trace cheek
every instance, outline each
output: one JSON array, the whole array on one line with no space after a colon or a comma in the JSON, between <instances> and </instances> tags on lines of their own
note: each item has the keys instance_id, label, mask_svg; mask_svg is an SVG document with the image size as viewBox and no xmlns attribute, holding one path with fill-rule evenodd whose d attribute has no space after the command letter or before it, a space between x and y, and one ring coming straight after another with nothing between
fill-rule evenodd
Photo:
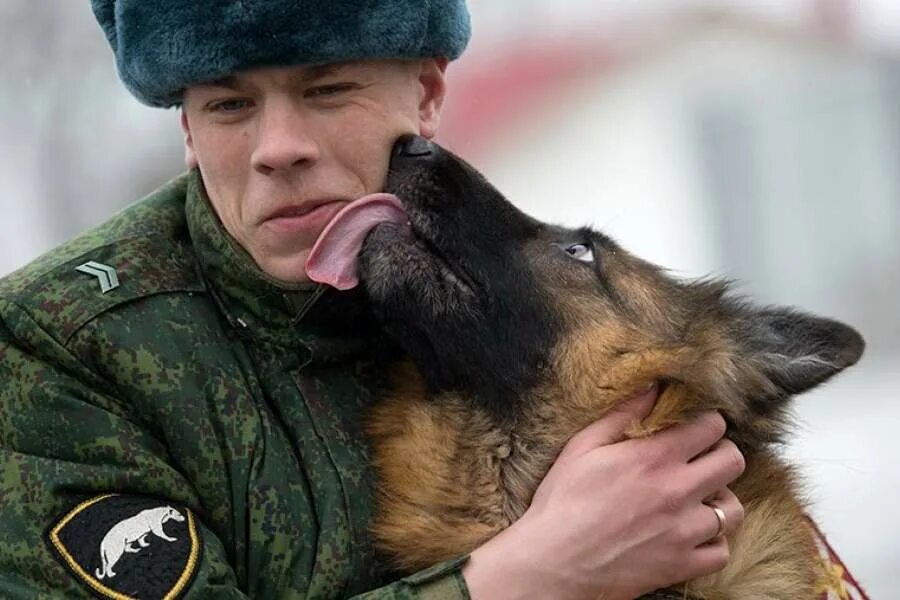
<instances>
[{"instance_id":1,"label":"cheek","mask_svg":"<svg viewBox=\"0 0 900 600\"><path fill-rule=\"evenodd\" d=\"M357 159L357 164L360 165L357 171L357 175L361 180L367 194L383 190L386 180L390 157L390 148L392 144L392 139L382 138L378 144L372 144L364 154L360 154ZM364 151L360 147L360 152Z\"/></svg>"},{"instance_id":2,"label":"cheek","mask_svg":"<svg viewBox=\"0 0 900 600\"><path fill-rule=\"evenodd\" d=\"M226 135L219 133L211 133L195 141L195 155L208 188L242 187L242 179L246 178L250 157L249 135L246 131L242 132L237 131Z\"/></svg>"},{"instance_id":3,"label":"cheek","mask_svg":"<svg viewBox=\"0 0 900 600\"><path fill-rule=\"evenodd\" d=\"M394 143L400 136L411 133L418 133L413 123L405 116L395 113L379 113L374 117L366 120L365 126L361 128L359 120L351 120L345 124L342 138L348 163L362 181L367 192L378 191L383 189L389 165L391 152Z\"/></svg>"},{"instance_id":4,"label":"cheek","mask_svg":"<svg viewBox=\"0 0 900 600\"><path fill-rule=\"evenodd\" d=\"M195 139L195 152L205 189L216 212L229 232L238 239L242 239L240 232L247 208L246 203L241 200L245 195L249 181L247 166L249 161L247 149L249 135L236 132L231 135L207 135L199 139Z\"/></svg>"},{"instance_id":5,"label":"cheek","mask_svg":"<svg viewBox=\"0 0 900 600\"><path fill-rule=\"evenodd\" d=\"M231 131L209 131L200 140L195 142L199 159L204 161L212 168L217 168L221 170L230 170L240 165L241 159L249 159L250 151L250 133L245 129Z\"/></svg>"}]
</instances>

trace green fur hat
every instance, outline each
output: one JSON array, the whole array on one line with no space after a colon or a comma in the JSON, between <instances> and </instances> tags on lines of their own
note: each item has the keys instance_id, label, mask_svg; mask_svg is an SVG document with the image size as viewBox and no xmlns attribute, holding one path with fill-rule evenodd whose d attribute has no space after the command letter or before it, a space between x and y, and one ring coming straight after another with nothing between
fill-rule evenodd
<instances>
[{"instance_id":1,"label":"green fur hat","mask_svg":"<svg viewBox=\"0 0 900 600\"><path fill-rule=\"evenodd\" d=\"M146 105L169 107L180 103L183 89L191 84L220 78L239 70L260 66L326 63L367 58L414 58L440 56L455 59L462 53L470 37L470 21L464 0L91 0L94 13L114 52L120 77L132 93Z\"/></svg>"}]
</instances>

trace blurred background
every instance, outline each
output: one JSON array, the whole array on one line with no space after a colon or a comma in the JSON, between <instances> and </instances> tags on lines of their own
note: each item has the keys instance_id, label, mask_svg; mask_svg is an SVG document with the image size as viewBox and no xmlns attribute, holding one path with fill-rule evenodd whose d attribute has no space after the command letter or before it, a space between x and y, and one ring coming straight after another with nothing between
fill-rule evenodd
<instances>
[{"instance_id":1,"label":"blurred background","mask_svg":"<svg viewBox=\"0 0 900 600\"><path fill-rule=\"evenodd\" d=\"M900 1L886 0L470 0L475 36L466 56L449 67L450 90L440 140L480 168L510 199L538 218L568 224L592 223L633 251L686 277L723 276L737 280L738 290L763 302L795 305L848 322L864 333L869 347L860 365L795 402L800 426L787 452L808 477L815 518L872 598L900 598L900 466L900 54ZM0 4L0 141L0 275L7 274L158 186L184 169L177 112L143 108L117 81L111 55L85 0L7 0Z\"/></svg>"}]
</instances>

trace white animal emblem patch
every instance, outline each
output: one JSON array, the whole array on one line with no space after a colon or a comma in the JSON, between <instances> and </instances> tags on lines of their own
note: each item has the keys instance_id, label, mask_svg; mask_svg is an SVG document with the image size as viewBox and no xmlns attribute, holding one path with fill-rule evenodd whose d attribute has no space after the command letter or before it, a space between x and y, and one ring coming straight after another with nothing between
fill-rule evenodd
<instances>
[{"instance_id":1,"label":"white animal emblem patch","mask_svg":"<svg viewBox=\"0 0 900 600\"><path fill-rule=\"evenodd\" d=\"M167 542L174 542L178 539L168 536L163 529L163 524L170 520L182 522L186 519L176 510L169 506L144 510L134 516L124 520L112 527L104 537L100 545L100 554L102 562L102 567L95 570L96 577L101 580L107 577L115 577L114 567L124 553L137 553L150 545L146 540L151 533ZM137 547L133 546L137 542Z\"/></svg>"},{"instance_id":2,"label":"white animal emblem patch","mask_svg":"<svg viewBox=\"0 0 900 600\"><path fill-rule=\"evenodd\" d=\"M53 524L45 534L58 558L93 596L115 600L177 600L188 592L201 561L202 547L201 530L194 514L187 506L152 497L118 494L105 494L81 501Z\"/></svg>"}]
</instances>

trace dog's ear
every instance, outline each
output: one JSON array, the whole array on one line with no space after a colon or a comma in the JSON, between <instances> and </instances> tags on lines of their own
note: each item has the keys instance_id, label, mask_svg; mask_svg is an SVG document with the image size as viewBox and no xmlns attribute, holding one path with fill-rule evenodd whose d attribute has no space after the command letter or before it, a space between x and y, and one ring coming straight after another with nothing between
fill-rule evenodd
<instances>
[{"instance_id":1,"label":"dog's ear","mask_svg":"<svg viewBox=\"0 0 900 600\"><path fill-rule=\"evenodd\" d=\"M749 351L750 358L772 383L787 395L797 394L810 389L857 362L863 353L865 343L860 334L854 329L840 322L785 308L768 308L752 311L743 321L739 337Z\"/></svg>"}]
</instances>

